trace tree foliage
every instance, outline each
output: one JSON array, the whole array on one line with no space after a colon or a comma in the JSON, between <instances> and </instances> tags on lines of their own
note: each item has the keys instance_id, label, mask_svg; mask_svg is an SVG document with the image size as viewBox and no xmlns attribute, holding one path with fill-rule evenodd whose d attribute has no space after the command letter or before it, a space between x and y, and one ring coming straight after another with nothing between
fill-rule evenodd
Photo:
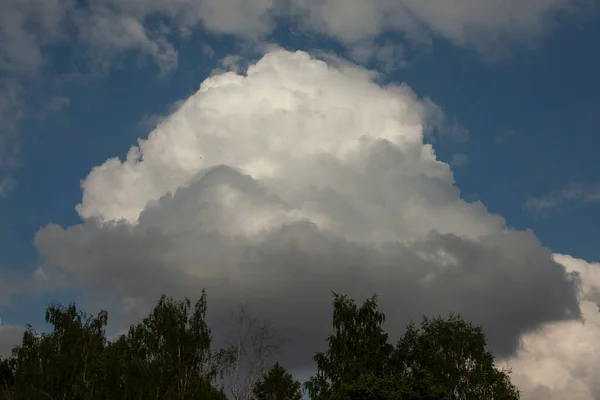
<instances>
[{"instance_id":1,"label":"tree foliage","mask_svg":"<svg viewBox=\"0 0 600 400\"><path fill-rule=\"evenodd\" d=\"M99 362L106 344L104 329L107 322L107 314L103 311L94 316L78 311L73 303L68 306L52 305L46 310L45 321L53 326L52 333L38 335L29 325L23 335L22 344L13 350L13 357L11 361L11 367L14 377L14 386L15 398L59 398L84 399L92 398L102 386L98 372Z\"/></svg>"},{"instance_id":2,"label":"tree foliage","mask_svg":"<svg viewBox=\"0 0 600 400\"><path fill-rule=\"evenodd\" d=\"M299 381L295 380L290 373L277 362L262 378L257 381L253 391L253 398L256 400L300 400L302 397L301 385Z\"/></svg>"},{"instance_id":3,"label":"tree foliage","mask_svg":"<svg viewBox=\"0 0 600 400\"><path fill-rule=\"evenodd\" d=\"M73 303L67 307L53 305L46 311L46 321L54 327L51 333L38 335L29 325L23 336L21 345L15 348L8 367L10 374L5 373L6 365L0 368L1 377L9 376L4 393L5 397L11 399L71 399L75 400L110 399L192 399L223 400L227 397L212 384L231 360L227 351L211 352L211 333L205 321L206 307L205 292L192 309L189 299L178 302L163 295L148 317L136 325L132 325L128 333L109 343L105 337L107 314L104 310L94 317L78 311Z\"/></svg>"},{"instance_id":4,"label":"tree foliage","mask_svg":"<svg viewBox=\"0 0 600 400\"><path fill-rule=\"evenodd\" d=\"M106 365L112 369L106 371L113 388L117 387L126 391L133 390L139 398L184 399L204 398L208 399L224 397L210 386L210 382L214 381L225 369L228 359L226 351L222 351L212 354L210 347L212 339L211 332L205 321L206 307L206 295L204 291L201 297L192 309L190 299L177 302L165 296L161 297L153 311L137 325L131 327L127 335L122 337L108 348L111 362ZM133 377L128 383L126 377Z\"/></svg>"},{"instance_id":5,"label":"tree foliage","mask_svg":"<svg viewBox=\"0 0 600 400\"><path fill-rule=\"evenodd\" d=\"M412 324L408 326L406 331L398 343L392 357L394 368L401 373L409 370L414 374L418 373L442 386L452 400L466 399L478 400L519 399L519 392L510 381L509 372L495 367L493 355L486 349L486 339L482 328L466 322L457 314L451 314L447 319L423 317L419 330Z\"/></svg>"},{"instance_id":6,"label":"tree foliage","mask_svg":"<svg viewBox=\"0 0 600 400\"><path fill-rule=\"evenodd\" d=\"M8 359L4 359L0 357L0 393L1 393L14 385L14 378L12 370Z\"/></svg>"},{"instance_id":7,"label":"tree foliage","mask_svg":"<svg viewBox=\"0 0 600 400\"><path fill-rule=\"evenodd\" d=\"M432 381L425 377L417 378L411 375L406 376L392 375L388 375L383 377L370 374L367 375L363 374L356 379L347 383L343 383L339 389L332 392L330 398L333 400L448 400L447 393L441 385L437 385Z\"/></svg>"},{"instance_id":8,"label":"tree foliage","mask_svg":"<svg viewBox=\"0 0 600 400\"><path fill-rule=\"evenodd\" d=\"M278 353L285 342L285 338L280 338L274 328L269 324L252 317L247 307L243 305L232 320L234 328L229 350L233 356L229 379L230 394L234 400L245 400L251 397L256 384L260 377L268 371L269 364L273 356Z\"/></svg>"},{"instance_id":9,"label":"tree foliage","mask_svg":"<svg viewBox=\"0 0 600 400\"><path fill-rule=\"evenodd\" d=\"M376 297L369 298L360 306L345 296L334 293L333 306L333 333L327 337L328 350L324 353L317 353L314 358L317 365L317 374L304 384L312 400L396 399L499 400L519 399L519 392L510 381L508 371L495 368L493 355L486 349L485 335L482 328L466 322L456 314L451 314L447 319L439 318L429 319L424 316L420 328L411 323L395 347L388 343L388 336L382 328L386 316L378 309Z\"/></svg>"},{"instance_id":10,"label":"tree foliage","mask_svg":"<svg viewBox=\"0 0 600 400\"><path fill-rule=\"evenodd\" d=\"M194 305L187 298L179 302L163 295L150 314L114 341L107 341L105 334L108 316L104 310L93 316L77 310L74 304L66 306L52 305L46 310L45 320L53 329L48 333L37 334L30 325L24 332L21 344L14 349L11 359L0 359L0 400L58 399L83 400L127 400L140 399L225 400L227 396L217 382L234 382L232 396L249 400L301 400L302 385L278 363L270 364L270 359L282 345L269 325L254 320L244 311L239 316L234 343L228 348L216 351L211 350L212 334L206 322L207 301L205 291ZM482 328L467 322L455 313L446 318L424 318L418 328L411 323L395 345L390 344L384 328L385 316L380 310L375 295L358 305L346 296L333 293L333 332L326 338L327 350L314 356L317 372L304 386L312 400L519 400L519 393L510 380L508 371L496 368L493 356L486 348L486 339ZM246 368L248 375L241 379L241 368Z\"/></svg>"},{"instance_id":11,"label":"tree foliage","mask_svg":"<svg viewBox=\"0 0 600 400\"><path fill-rule=\"evenodd\" d=\"M359 307L355 302L344 295L334 293L333 308L333 333L327 337L328 348L325 353L317 353L313 358L317 365L318 374L310 379L306 387L312 399L328 399L332 393L340 390L342 386L357 379L362 375L384 376L389 366L388 360L394 348L388 343L388 336L382 328L386 316L378 310L376 297L369 298Z\"/></svg>"}]
</instances>

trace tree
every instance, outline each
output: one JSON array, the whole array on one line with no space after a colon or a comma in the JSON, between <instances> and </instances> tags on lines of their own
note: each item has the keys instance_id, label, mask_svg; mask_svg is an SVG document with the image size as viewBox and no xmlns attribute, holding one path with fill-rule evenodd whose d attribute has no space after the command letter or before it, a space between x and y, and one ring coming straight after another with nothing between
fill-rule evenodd
<instances>
[{"instance_id":1,"label":"tree","mask_svg":"<svg viewBox=\"0 0 600 400\"><path fill-rule=\"evenodd\" d=\"M14 383L14 379L13 372L8 359L0 357L0 393L5 393L10 391Z\"/></svg>"},{"instance_id":2,"label":"tree","mask_svg":"<svg viewBox=\"0 0 600 400\"><path fill-rule=\"evenodd\" d=\"M409 370L413 374L420 374L443 386L452 400L466 399L473 400L519 399L519 392L510 380L509 371L497 369L494 364L494 357L486 348L485 334L482 328L466 322L458 314L451 314L447 319L423 317L420 329L415 328L414 324L409 325L403 336L399 341L392 357L397 373L404 373Z\"/></svg>"},{"instance_id":3,"label":"tree","mask_svg":"<svg viewBox=\"0 0 600 400\"><path fill-rule=\"evenodd\" d=\"M405 376L392 375L383 377L379 377L372 374L367 375L362 375L355 380L349 383L344 383L341 388L333 392L331 396L331 400L448 400L449 398L446 392L442 386L436 384L429 379L419 379L409 375Z\"/></svg>"},{"instance_id":4,"label":"tree","mask_svg":"<svg viewBox=\"0 0 600 400\"><path fill-rule=\"evenodd\" d=\"M328 349L325 353L317 353L313 358L317 365L317 375L309 380L305 385L310 397L314 399L329 399L332 394L351 382L363 375L386 376L390 356L394 347L388 343L388 336L382 328L386 316L379 311L376 296L367 299L359 308L352 299L334 292L333 309L333 333L327 337Z\"/></svg>"},{"instance_id":5,"label":"tree","mask_svg":"<svg viewBox=\"0 0 600 400\"><path fill-rule=\"evenodd\" d=\"M258 380L254 388L253 394L254 400L300 400L302 397L301 385L299 381L293 379L292 375L285 370L279 363L276 363L262 378Z\"/></svg>"},{"instance_id":6,"label":"tree","mask_svg":"<svg viewBox=\"0 0 600 400\"><path fill-rule=\"evenodd\" d=\"M54 327L51 333L38 335L29 324L23 335L22 344L13 350L13 358L10 363L14 375L13 398L57 398L84 399L93 398L94 392L102 386L96 373L97 362L101 357L106 343L104 329L107 322L107 315L104 310L94 317L83 312L78 312L74 303L66 307L59 305L52 305L46 310L45 321Z\"/></svg>"},{"instance_id":7,"label":"tree","mask_svg":"<svg viewBox=\"0 0 600 400\"><path fill-rule=\"evenodd\" d=\"M435 400L510 400L519 399L519 392L510 381L509 372L495 368L493 355L486 349L485 335L482 328L466 322L456 314L452 314L446 319L438 318L432 319L424 318L419 330L411 323L395 348L387 343L387 336L382 327L385 316L378 308L376 296L368 299L359 307L347 297L334 293L333 308L333 333L327 337L328 347L326 353L317 353L314 358L317 365L317 375L311 378L305 385L312 400L365 400L370 399Z\"/></svg>"},{"instance_id":8,"label":"tree","mask_svg":"<svg viewBox=\"0 0 600 400\"><path fill-rule=\"evenodd\" d=\"M203 291L201 296L192 309L190 300L175 301L171 298L163 295L149 316L136 325L130 327L128 334L122 336L108 347L105 359L105 377L116 393L129 393L122 398L185 399L226 399L225 395L212 384L226 369L230 362L226 352L222 351L211 353L212 334L205 321L206 309L206 293Z\"/></svg>"},{"instance_id":9,"label":"tree","mask_svg":"<svg viewBox=\"0 0 600 400\"><path fill-rule=\"evenodd\" d=\"M204 291L192 310L189 298L178 302L163 295L147 318L129 328L129 332L111 343L105 339L105 327L107 323L107 314L104 310L94 317L78 311L74 305L49 307L46 313L46 320L54 329L49 333L37 334L29 325L24 333L21 345L15 348L7 370L4 362L0 363L0 379L7 381L14 375L12 387L7 387L4 399L58 399L91 400L143 399L226 400L226 395L212 384L231 363L228 351L211 352L211 333L205 321L206 305L206 295Z\"/></svg>"},{"instance_id":10,"label":"tree","mask_svg":"<svg viewBox=\"0 0 600 400\"><path fill-rule=\"evenodd\" d=\"M272 357L279 352L286 341L285 338L278 337L276 330L269 324L251 316L246 306L242 306L233 320L234 326L233 339L229 349L233 364L230 369L229 384L232 397L236 400L250 399L257 381L262 376L267 372L269 363Z\"/></svg>"},{"instance_id":11,"label":"tree","mask_svg":"<svg viewBox=\"0 0 600 400\"><path fill-rule=\"evenodd\" d=\"M73 303L68 306L52 305L46 311L45 320L53 327L49 333L37 334L30 325L24 333L21 345L14 348L11 360L0 359L0 398L9 400L48 399L98 400L162 399L171 400L227 400L222 387L216 387L215 382L233 370L233 396L239 399L272 400L299 400L301 396L300 384L278 363L267 371L270 357L279 349L281 342L271 327L250 317L245 308L239 313L236 340L231 348L214 352L211 348L212 334L206 323L206 295L205 291L193 307L189 299L178 301L163 295L149 315L113 342L106 341L105 333L108 317L104 310L93 316L77 310ZM316 354L317 374L306 383L307 392L313 400L518 400L519 392L510 381L508 371L496 368L493 356L486 348L486 339L482 328L466 322L458 315L452 314L447 318L423 318L420 327L410 324L396 346L390 345L383 327L385 315L379 310L376 297L369 298L359 306L346 296L333 293L333 332L327 338L327 351Z\"/></svg>"}]
</instances>

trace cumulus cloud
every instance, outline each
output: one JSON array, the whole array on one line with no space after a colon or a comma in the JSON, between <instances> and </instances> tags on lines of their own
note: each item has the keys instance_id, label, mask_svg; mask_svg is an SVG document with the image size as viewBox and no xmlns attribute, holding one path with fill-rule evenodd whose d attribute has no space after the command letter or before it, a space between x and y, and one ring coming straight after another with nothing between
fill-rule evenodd
<instances>
[{"instance_id":1,"label":"cumulus cloud","mask_svg":"<svg viewBox=\"0 0 600 400\"><path fill-rule=\"evenodd\" d=\"M597 379L597 372L600 367L600 311L600 263L591 263L565 255L556 254L554 257L556 261L565 266L568 271L577 273L581 279L580 306L584 321L557 322L546 324L535 331L524 335L521 345L515 357L506 361L513 368L513 380L522 391L524 400L560 400L564 399L583 400L594 400L600 398L600 384Z\"/></svg>"},{"instance_id":2,"label":"cumulus cloud","mask_svg":"<svg viewBox=\"0 0 600 400\"><path fill-rule=\"evenodd\" d=\"M600 202L600 184L587 184L578 183L573 184L566 188L543 196L529 198L525 203L524 207L531 212L540 216L546 216L551 212L559 208L565 204L570 203L580 204Z\"/></svg>"},{"instance_id":3,"label":"cumulus cloud","mask_svg":"<svg viewBox=\"0 0 600 400\"><path fill-rule=\"evenodd\" d=\"M84 222L67 228L52 224L39 230L34 240L50 279L57 270L88 293L110 293L120 323L131 322L163 292L177 296L198 294L203 287L208 289L212 319L217 320L244 301L260 318L271 321L292 341L282 360L298 371L311 366L311 353L321 348L330 323L330 290L345 292L359 299L379 292L391 331L398 335L409 320L454 310L487 327L492 349L503 356L516 350L521 335L547 322L578 319L580 314L574 281L530 232L507 229L501 216L490 214L481 202L469 203L461 198L448 165L436 159L432 146L423 142L429 107L405 85L377 86L370 72L348 64L329 65L302 52L273 51L249 67L245 76L231 72L214 75L130 151L125 160L111 159L93 169L83 183L83 201L77 208Z\"/></svg>"},{"instance_id":4,"label":"cumulus cloud","mask_svg":"<svg viewBox=\"0 0 600 400\"><path fill-rule=\"evenodd\" d=\"M318 32L338 40L348 46L348 54L356 61L375 64L381 71L389 72L405 65L405 43L389 39L381 40L381 34L399 32L406 38L423 42L434 36L444 37L457 45L475 47L483 51L499 48L497 43L510 38L526 41L542 34L549 19L566 9L577 9L588 0L532 0L524 5L513 0L459 1L434 0L428 1L301 0L98 0L83 2L72 0L5 0L0 3L0 73L16 81L31 82L31 75L52 64L52 48L59 44L68 44L78 56L82 50L88 60L86 72L105 74L125 57L133 55L138 65L153 64L163 76L177 68L179 55L176 44L189 37L194 30L201 29L213 34L234 36L253 49L260 49L278 26L300 25L310 33ZM0 196L5 196L16 185L13 173L19 146L13 116L4 119L3 105L12 94L5 91L0 83ZM49 108L62 107L67 103L53 103Z\"/></svg>"}]
</instances>

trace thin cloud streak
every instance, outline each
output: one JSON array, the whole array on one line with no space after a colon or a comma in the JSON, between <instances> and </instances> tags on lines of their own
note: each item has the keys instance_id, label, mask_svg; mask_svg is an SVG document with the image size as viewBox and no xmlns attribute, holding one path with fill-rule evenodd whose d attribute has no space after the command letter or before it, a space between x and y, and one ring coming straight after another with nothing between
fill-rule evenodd
<instances>
[{"instance_id":1,"label":"thin cloud streak","mask_svg":"<svg viewBox=\"0 0 600 400\"><path fill-rule=\"evenodd\" d=\"M544 217L570 204L573 205L600 202L600 184L588 184L579 183L573 184L566 188L549 194L544 196L528 198L524 205L525 209L538 216Z\"/></svg>"}]
</instances>

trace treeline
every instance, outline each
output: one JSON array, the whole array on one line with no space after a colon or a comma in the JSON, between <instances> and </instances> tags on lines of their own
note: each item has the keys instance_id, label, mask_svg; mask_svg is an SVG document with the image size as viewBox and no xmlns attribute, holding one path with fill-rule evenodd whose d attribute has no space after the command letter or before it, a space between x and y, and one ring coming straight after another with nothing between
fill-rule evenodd
<instances>
[{"instance_id":1,"label":"treeline","mask_svg":"<svg viewBox=\"0 0 600 400\"><path fill-rule=\"evenodd\" d=\"M212 334L205 320L207 299L204 291L193 307L189 300L177 301L163 295L149 315L114 341L107 340L105 333L108 315L105 310L93 316L77 310L74 304L68 306L52 305L46 311L45 319L53 328L50 333L38 334L28 325L20 345L14 348L11 357L0 361L0 399L53 399L57 400L180 399L223 400L229 397L240 400L300 400L304 396L316 400L508 400L519 399L519 391L511 384L508 372L495 367L493 355L487 350L484 331L455 315L444 318L423 319L419 327L411 323L395 345L389 343L388 336L382 327L385 317L378 307L376 296L359 305L344 295L333 294L333 331L327 338L327 350L314 356L316 374L302 385L279 364L270 361L282 344L270 327L253 320L243 308L237 319L237 330L230 347L212 351Z\"/></svg>"}]
</instances>

